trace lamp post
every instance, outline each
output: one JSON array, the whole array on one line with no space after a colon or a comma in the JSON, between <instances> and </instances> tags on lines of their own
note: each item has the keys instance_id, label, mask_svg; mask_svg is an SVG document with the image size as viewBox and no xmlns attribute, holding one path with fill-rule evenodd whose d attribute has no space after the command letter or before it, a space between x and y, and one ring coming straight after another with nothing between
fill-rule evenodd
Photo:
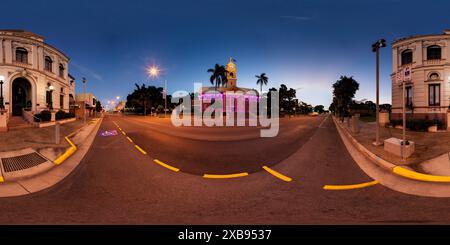
<instances>
[{"instance_id":1,"label":"lamp post","mask_svg":"<svg viewBox=\"0 0 450 245\"><path fill-rule=\"evenodd\" d=\"M83 111L84 115L83 116L83 121L85 125L86 122L86 82L87 82L86 78L83 77L82 79L83 87Z\"/></svg>"},{"instance_id":2,"label":"lamp post","mask_svg":"<svg viewBox=\"0 0 450 245\"><path fill-rule=\"evenodd\" d=\"M385 39L380 39L372 45L372 51L376 53L376 140L373 144L376 146L383 145L380 141L379 124L379 52L380 48L386 47L386 43Z\"/></svg>"},{"instance_id":3,"label":"lamp post","mask_svg":"<svg viewBox=\"0 0 450 245\"><path fill-rule=\"evenodd\" d=\"M0 110L4 110L5 109L4 102L3 92L3 88L4 78L5 80L4 76L0 76Z\"/></svg>"},{"instance_id":4,"label":"lamp post","mask_svg":"<svg viewBox=\"0 0 450 245\"><path fill-rule=\"evenodd\" d=\"M50 84L48 84L49 100L48 104L49 104L48 106L50 111L54 110L53 109L53 103L52 94L54 90L54 87Z\"/></svg>"},{"instance_id":5,"label":"lamp post","mask_svg":"<svg viewBox=\"0 0 450 245\"><path fill-rule=\"evenodd\" d=\"M149 73L150 77L155 78L159 76L160 72L159 68L155 66L153 66L148 69L148 75ZM165 103L164 110L164 116L166 119L167 109L167 80L165 80L164 83L164 88L163 95Z\"/></svg>"}]
</instances>

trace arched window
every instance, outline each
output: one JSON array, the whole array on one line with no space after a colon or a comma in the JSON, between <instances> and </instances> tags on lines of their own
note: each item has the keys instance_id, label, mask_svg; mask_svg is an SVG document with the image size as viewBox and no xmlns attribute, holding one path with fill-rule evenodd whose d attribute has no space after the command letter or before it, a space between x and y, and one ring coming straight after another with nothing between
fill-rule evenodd
<instances>
[{"instance_id":1,"label":"arched window","mask_svg":"<svg viewBox=\"0 0 450 245\"><path fill-rule=\"evenodd\" d=\"M62 79L64 76L64 71L65 69L63 64L60 64L59 67L59 75Z\"/></svg>"},{"instance_id":2,"label":"arched window","mask_svg":"<svg viewBox=\"0 0 450 245\"><path fill-rule=\"evenodd\" d=\"M16 61L18 62L27 64L28 62L28 51L26 49L22 48L17 48L16 51Z\"/></svg>"},{"instance_id":3,"label":"arched window","mask_svg":"<svg viewBox=\"0 0 450 245\"><path fill-rule=\"evenodd\" d=\"M427 47L427 60L432 60L441 59L441 47L436 45L432 45L432 46Z\"/></svg>"},{"instance_id":4,"label":"arched window","mask_svg":"<svg viewBox=\"0 0 450 245\"><path fill-rule=\"evenodd\" d=\"M45 57L45 71L53 72L52 71L52 66L53 62L51 58L52 57L46 56Z\"/></svg>"},{"instance_id":5,"label":"arched window","mask_svg":"<svg viewBox=\"0 0 450 245\"><path fill-rule=\"evenodd\" d=\"M429 80L439 80L439 74L435 72L431 73L429 76Z\"/></svg>"},{"instance_id":6,"label":"arched window","mask_svg":"<svg viewBox=\"0 0 450 245\"><path fill-rule=\"evenodd\" d=\"M401 64L404 65L411 64L413 60L413 54L412 50L408 49L404 51L401 54Z\"/></svg>"}]
</instances>

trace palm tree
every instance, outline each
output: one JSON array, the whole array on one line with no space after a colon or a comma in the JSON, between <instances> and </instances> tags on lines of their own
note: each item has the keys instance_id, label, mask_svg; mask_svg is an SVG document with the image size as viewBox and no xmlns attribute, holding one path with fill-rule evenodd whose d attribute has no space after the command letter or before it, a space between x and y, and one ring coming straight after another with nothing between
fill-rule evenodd
<instances>
[{"instance_id":1,"label":"palm tree","mask_svg":"<svg viewBox=\"0 0 450 245\"><path fill-rule=\"evenodd\" d=\"M260 85L260 96L262 96L262 87L263 85L267 85L268 81L268 76L267 78L266 73L261 73L259 76L257 75L254 77L258 78L257 83L257 85Z\"/></svg>"},{"instance_id":2,"label":"palm tree","mask_svg":"<svg viewBox=\"0 0 450 245\"><path fill-rule=\"evenodd\" d=\"M139 86L136 82L135 84L136 88L135 90L136 96L137 94L138 100L142 103L143 109L144 107L143 115L146 116L147 105L151 96L149 88L147 88L145 84L142 84L142 86Z\"/></svg>"},{"instance_id":3,"label":"palm tree","mask_svg":"<svg viewBox=\"0 0 450 245\"><path fill-rule=\"evenodd\" d=\"M227 71L225 67L225 66L217 64L216 63L215 67L207 70L208 73L211 73L210 81L212 85L214 85L216 90L219 86L225 86L227 83Z\"/></svg>"}]
</instances>

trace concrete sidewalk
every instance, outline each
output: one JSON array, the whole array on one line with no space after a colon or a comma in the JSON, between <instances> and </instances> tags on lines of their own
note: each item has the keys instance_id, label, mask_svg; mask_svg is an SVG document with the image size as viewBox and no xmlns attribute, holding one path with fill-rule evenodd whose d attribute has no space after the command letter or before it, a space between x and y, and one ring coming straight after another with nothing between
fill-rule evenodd
<instances>
[{"instance_id":1,"label":"concrete sidewalk","mask_svg":"<svg viewBox=\"0 0 450 245\"><path fill-rule=\"evenodd\" d=\"M54 160L60 156L57 154L61 152L59 147L55 149L50 147L42 149L36 150L29 148L23 150L8 152L1 152L2 156L14 155L15 153L19 158L23 152L23 154L36 154L46 160L45 163L25 169L14 171L12 173L12 178L10 173L6 174L3 168L2 172L5 177L5 182L0 183L0 197L6 197L26 195L46 189L56 184L70 174L79 164L90 147L102 122L102 118L95 119L72 133L70 141L76 146L76 152L65 160L62 164L57 165ZM70 148L68 143L66 148ZM63 151L60 155L64 153Z\"/></svg>"},{"instance_id":2,"label":"concrete sidewalk","mask_svg":"<svg viewBox=\"0 0 450 245\"><path fill-rule=\"evenodd\" d=\"M388 161L381 156L371 151L356 139L349 131L346 123L342 123L333 118L337 129L348 151L354 160L365 173L385 186L396 191L419 196L436 197L450 197L450 177L434 174L434 175L415 172L410 166L399 166L394 163ZM433 171L443 174L442 166L448 163L448 159L444 159L444 155L430 160Z\"/></svg>"},{"instance_id":3,"label":"concrete sidewalk","mask_svg":"<svg viewBox=\"0 0 450 245\"><path fill-rule=\"evenodd\" d=\"M408 140L415 142L416 145L414 154L405 161L399 157L385 151L383 146L375 146L372 144L375 140L376 123L367 123L360 121L360 132L355 133L350 130L347 122L338 124L347 130L346 131L368 150L383 159L395 165L408 167L420 173L444 176L450 176L450 163L449 159L450 145L450 132L437 132L433 133L429 132L424 132L406 131L406 135ZM380 127L380 140L383 141L391 137L402 138L402 130L393 128L384 127Z\"/></svg>"}]
</instances>

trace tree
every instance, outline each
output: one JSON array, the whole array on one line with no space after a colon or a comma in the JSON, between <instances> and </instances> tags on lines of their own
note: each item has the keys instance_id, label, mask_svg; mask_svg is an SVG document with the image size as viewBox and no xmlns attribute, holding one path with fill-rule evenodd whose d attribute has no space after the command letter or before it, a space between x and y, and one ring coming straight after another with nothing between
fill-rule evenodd
<instances>
[{"instance_id":1,"label":"tree","mask_svg":"<svg viewBox=\"0 0 450 245\"><path fill-rule=\"evenodd\" d=\"M103 108L100 101L98 99L96 102L96 110L95 108L96 112L100 112L104 109Z\"/></svg>"},{"instance_id":2,"label":"tree","mask_svg":"<svg viewBox=\"0 0 450 245\"><path fill-rule=\"evenodd\" d=\"M324 107L323 105L316 105L314 108L314 112L320 113L321 114L325 112Z\"/></svg>"},{"instance_id":3,"label":"tree","mask_svg":"<svg viewBox=\"0 0 450 245\"><path fill-rule=\"evenodd\" d=\"M215 89L216 89L221 86L225 86L227 83L227 71L224 65L215 64L215 67L207 70L208 73L211 73L210 80L211 84L214 85Z\"/></svg>"},{"instance_id":4,"label":"tree","mask_svg":"<svg viewBox=\"0 0 450 245\"><path fill-rule=\"evenodd\" d=\"M156 107L159 105L164 105L164 100L162 94L164 88L152 86L147 87L144 83L140 86L135 83L136 88L132 93L127 96L127 100L126 105L130 108L138 108L142 109L144 115L146 115L149 108ZM168 101L170 99L168 96Z\"/></svg>"},{"instance_id":5,"label":"tree","mask_svg":"<svg viewBox=\"0 0 450 245\"><path fill-rule=\"evenodd\" d=\"M359 83L355 80L354 80L352 76L349 77L345 76L341 76L340 79L333 84L333 102L335 102L336 110L340 117L342 118L348 114L348 108L354 97L356 92L359 88Z\"/></svg>"},{"instance_id":6,"label":"tree","mask_svg":"<svg viewBox=\"0 0 450 245\"><path fill-rule=\"evenodd\" d=\"M262 87L263 85L267 85L268 81L268 76L267 78L266 73L261 73L259 76L257 75L254 77L258 78L257 83L256 81L257 85L260 85L260 96L262 96Z\"/></svg>"}]
</instances>

